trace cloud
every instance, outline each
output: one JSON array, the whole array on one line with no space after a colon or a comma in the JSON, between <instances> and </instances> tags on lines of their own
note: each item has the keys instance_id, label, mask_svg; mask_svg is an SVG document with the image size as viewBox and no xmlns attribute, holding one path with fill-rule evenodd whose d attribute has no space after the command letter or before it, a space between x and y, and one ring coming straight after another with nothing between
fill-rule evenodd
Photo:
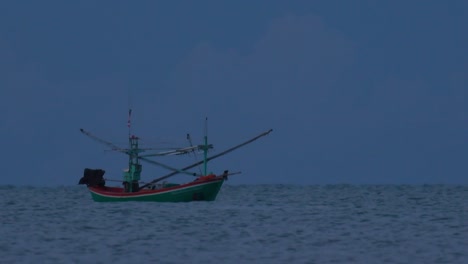
<instances>
[{"instance_id":1,"label":"cloud","mask_svg":"<svg viewBox=\"0 0 468 264\"><path fill-rule=\"evenodd\" d=\"M463 127L456 113L463 107L455 94L461 94L460 89L448 87L454 91L448 93L430 81L429 76L399 76L397 72L386 73L386 61L380 61L376 76L370 76L364 69L372 69L373 65L367 65L357 52L357 44L340 32L326 25L320 17L311 15L303 16L287 15L271 22L265 31L252 45L250 52L242 54L235 49L221 49L207 42L200 43L178 67L173 76L167 83L167 87L180 104L197 106L189 113L195 116L202 116L207 113L219 119L222 124L234 122L239 127L223 126L215 131L225 138L233 138L271 126L276 129L272 136L272 143L263 145L249 152L255 159L255 165L246 169L267 168L268 181L353 182L392 182L435 181L440 178L441 169L448 163L455 169L454 159L440 157L441 152L461 153L451 137L460 139L461 135L453 132ZM234 153L231 163L240 162L246 158ZM303 173L312 173L314 177L304 179ZM286 180L281 175L295 175ZM270 164L283 164L272 169Z\"/></svg>"},{"instance_id":2,"label":"cloud","mask_svg":"<svg viewBox=\"0 0 468 264\"><path fill-rule=\"evenodd\" d=\"M204 108L202 102L208 102L204 112L221 111L223 107L236 109L235 115L259 115L256 117L264 117L274 113L283 118L295 118L298 113L307 114L316 114L340 92L341 88L337 86L353 61L353 43L339 32L328 27L317 16L297 16L289 15L272 21L267 29L252 45L251 52L242 55L234 49L220 50L206 42L200 43L180 65L167 85L168 89L172 91L177 100L185 103L200 102L199 107Z\"/></svg>"},{"instance_id":3,"label":"cloud","mask_svg":"<svg viewBox=\"0 0 468 264\"><path fill-rule=\"evenodd\" d=\"M134 111L133 117L134 131L141 137L168 135L185 140L185 133L191 133L196 145L202 133L204 117L208 115L210 140L218 151L272 127L275 131L261 142L230 154L228 159L221 158L209 166L215 171L221 171L227 168L240 169L247 175L232 180L243 182L325 183L348 182L410 182L413 176L420 181L438 181L445 170L454 175L461 170L460 163L466 155L466 83L466 69L461 69L449 76L441 74L434 78L422 74L395 70L395 61L390 63L380 57L369 61L374 54L365 52L366 46L328 25L321 17L312 15L285 15L270 22L262 34L251 42L247 52L235 46L217 46L209 40L201 41L178 64L164 83L159 83L160 79L140 72L127 60L128 70L114 71L121 67L111 59L103 72L97 65L90 71L82 72L67 68L62 76L58 64L49 65L40 59L35 62L17 56L13 51L21 52L0 42L0 101L6 117L2 119L2 138L9 140L3 144L9 149L13 149L11 156L20 156L30 161L21 179L25 182L34 174L41 172L41 179L57 182L69 182L71 178L61 178L60 174L48 175L49 167L61 163L64 170L81 172L82 164L101 166L103 159L100 146L79 134L78 128L83 127L110 141L125 139L126 133L127 94L132 91ZM150 68L143 67L145 71L162 68L164 63L155 62ZM11 160L10 170L23 165L21 160ZM102 166L115 169L117 157ZM84 70L91 61L80 62L77 67ZM45 153L47 158L34 158ZM170 52L180 52L179 47Z\"/></svg>"},{"instance_id":4,"label":"cloud","mask_svg":"<svg viewBox=\"0 0 468 264\"><path fill-rule=\"evenodd\" d=\"M176 101L181 105L192 105L194 110L189 113L194 117L208 115L216 120L220 127L214 128L214 134L220 134L219 139L244 138L255 132L270 128L275 128L274 143L262 145L248 153L256 157L256 163L261 167L270 167L272 158L278 163L282 158L280 153L291 149L297 153L298 159L291 158L286 161L288 165L278 168L276 174L286 173L286 167L305 168L307 161L305 156L316 143L314 138L320 128L319 120L334 119L342 108L341 104L347 100L348 92L343 85L354 58L354 43L338 31L329 27L317 16L300 16L288 15L272 21L266 29L251 46L250 52L242 54L234 48L219 49L208 42L200 43L178 67L166 85L172 96L171 101ZM241 162L242 157L233 153L231 163ZM261 153L270 153L267 158Z\"/></svg>"}]
</instances>

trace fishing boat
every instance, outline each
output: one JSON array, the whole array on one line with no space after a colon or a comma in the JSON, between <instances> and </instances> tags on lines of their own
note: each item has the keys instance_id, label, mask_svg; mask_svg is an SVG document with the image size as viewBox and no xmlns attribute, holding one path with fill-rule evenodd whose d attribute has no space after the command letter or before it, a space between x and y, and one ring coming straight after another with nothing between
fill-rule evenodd
<instances>
[{"instance_id":1,"label":"fishing boat","mask_svg":"<svg viewBox=\"0 0 468 264\"><path fill-rule=\"evenodd\" d=\"M155 150L151 148L139 148L139 137L132 135L129 129L129 148L121 148L112 143L97 137L84 129L80 129L81 133L111 148L111 150L125 154L129 156L128 167L124 172L122 181L118 180L123 185L114 187L106 185L106 181L116 181L104 178L105 170L85 168L83 177L80 179L79 184L86 185L91 194L93 200L97 202L151 201L154 202L179 202L202 201L214 201L216 198L221 187L230 175L238 174L241 172L236 172L232 173L227 170L218 175L207 173L207 166L208 162L219 157L227 154L260 138L269 134L272 130L266 131L244 142L210 157L208 157L208 150L213 148L213 144L208 144L206 129L206 119L205 122L205 129L204 144L196 145L192 145L189 133L186 138L190 141L190 146L182 148L175 148L160 152L143 154L142 153ZM203 151L203 159L183 168L179 169L154 160L149 158L173 155L181 155L200 152ZM170 170L171 172L166 175L157 178L146 183L141 183L142 161L151 164ZM181 184L165 182L165 180L177 174L185 174L196 179ZM203 164L203 172L198 173L190 172L189 170ZM130 119L131 111L130 109L128 125L130 129Z\"/></svg>"}]
</instances>

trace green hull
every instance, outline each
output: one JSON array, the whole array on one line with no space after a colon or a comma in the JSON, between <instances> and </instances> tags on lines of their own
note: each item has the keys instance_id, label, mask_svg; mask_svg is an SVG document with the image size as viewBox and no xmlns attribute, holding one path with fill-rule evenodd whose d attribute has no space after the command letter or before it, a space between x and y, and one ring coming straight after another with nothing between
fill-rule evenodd
<instances>
[{"instance_id":1,"label":"green hull","mask_svg":"<svg viewBox=\"0 0 468 264\"><path fill-rule=\"evenodd\" d=\"M207 181L194 182L156 190L142 190L138 192L128 193L124 192L123 188L107 187L88 187L91 193L92 199L97 202L114 202L137 201L160 202L178 202L201 201L214 201L225 179L221 177Z\"/></svg>"}]
</instances>

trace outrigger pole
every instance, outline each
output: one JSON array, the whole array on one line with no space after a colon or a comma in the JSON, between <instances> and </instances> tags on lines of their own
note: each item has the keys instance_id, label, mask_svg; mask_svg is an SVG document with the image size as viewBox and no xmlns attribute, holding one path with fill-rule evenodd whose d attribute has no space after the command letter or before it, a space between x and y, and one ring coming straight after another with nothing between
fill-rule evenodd
<instances>
[{"instance_id":1,"label":"outrigger pole","mask_svg":"<svg viewBox=\"0 0 468 264\"><path fill-rule=\"evenodd\" d=\"M93 139L111 148L111 150L118 151L124 153L129 154L128 150L124 149L121 148L117 146L112 143L99 138L81 128L80 127L80 132Z\"/></svg>"},{"instance_id":2,"label":"outrigger pole","mask_svg":"<svg viewBox=\"0 0 468 264\"><path fill-rule=\"evenodd\" d=\"M262 137L267 135L274 130L271 129L267 131L266 131L255 137L245 142L235 146L220 153L216 155L206 158L203 159L205 160L200 161L179 170L180 171L175 171L164 176L158 178L152 181L145 184L139 188L140 190L150 185L178 174L183 171L185 171L201 164L203 164L209 161L224 155L235 150L256 140Z\"/></svg>"},{"instance_id":3,"label":"outrigger pole","mask_svg":"<svg viewBox=\"0 0 468 264\"><path fill-rule=\"evenodd\" d=\"M129 167L133 163L138 164L138 161L141 160L165 168L169 170L178 172L193 176L197 176L197 174L186 171L182 171L179 169L169 166L165 164L148 159L145 157L156 156L161 156L180 153L182 154L188 151L194 152L195 148L203 149L204 145L194 147L192 144L190 148L187 148L160 153L144 155L139 155L139 153L149 149L142 149L138 147L138 138L134 136L129 136L129 141L130 149L125 149L121 148L112 143L97 137L92 134L84 129L80 129L81 132L87 136L109 147L113 150L126 154L130 156ZM212 145L208 145L206 149L212 148ZM200 170L200 176L202 173Z\"/></svg>"}]
</instances>

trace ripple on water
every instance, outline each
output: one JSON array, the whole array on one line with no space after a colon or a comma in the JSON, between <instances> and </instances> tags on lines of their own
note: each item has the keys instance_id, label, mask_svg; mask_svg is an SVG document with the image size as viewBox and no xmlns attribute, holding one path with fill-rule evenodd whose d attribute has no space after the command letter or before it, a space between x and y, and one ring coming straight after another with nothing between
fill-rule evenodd
<instances>
[{"instance_id":1,"label":"ripple on water","mask_svg":"<svg viewBox=\"0 0 468 264\"><path fill-rule=\"evenodd\" d=\"M2 261L20 263L63 263L68 262L91 263L128 263L129 261L167 263L330 263L379 263L383 262L418 263L468 263L468 256L466 252L468 232L468 186L414 186L405 185L397 186L360 186L346 185L304 186L282 185L235 186L225 185L215 202L173 203L94 203L86 189L77 187L63 187L51 188L0 186L2 231L0 250L3 254Z\"/></svg>"}]
</instances>

